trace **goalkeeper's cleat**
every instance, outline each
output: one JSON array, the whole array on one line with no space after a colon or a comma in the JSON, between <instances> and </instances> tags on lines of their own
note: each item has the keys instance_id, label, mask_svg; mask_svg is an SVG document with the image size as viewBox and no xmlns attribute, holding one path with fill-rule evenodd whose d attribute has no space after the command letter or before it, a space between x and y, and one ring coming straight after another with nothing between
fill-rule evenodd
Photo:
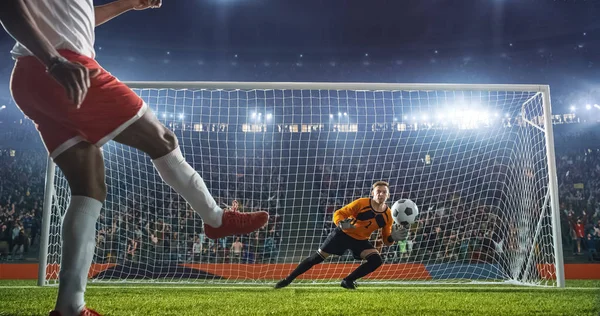
<instances>
[{"instance_id":1,"label":"goalkeeper's cleat","mask_svg":"<svg viewBox=\"0 0 600 316\"><path fill-rule=\"evenodd\" d=\"M357 285L355 281L351 281L344 279L341 282L341 287L346 288L344 289L355 290L357 286Z\"/></svg>"},{"instance_id":2,"label":"goalkeeper's cleat","mask_svg":"<svg viewBox=\"0 0 600 316\"><path fill-rule=\"evenodd\" d=\"M84 307L84 309L80 312L78 316L102 316L102 315L95 311L86 307ZM50 312L49 316L61 316L63 315L59 312L55 310L54 310Z\"/></svg>"},{"instance_id":3,"label":"goalkeeper's cleat","mask_svg":"<svg viewBox=\"0 0 600 316\"><path fill-rule=\"evenodd\" d=\"M285 287L289 285L292 282L285 279L283 279L276 283L277 284L273 287L276 289L280 289Z\"/></svg>"},{"instance_id":4,"label":"goalkeeper's cleat","mask_svg":"<svg viewBox=\"0 0 600 316\"><path fill-rule=\"evenodd\" d=\"M264 226L268 221L269 217L268 213L264 211L244 213L233 211L223 211L222 225L216 228L205 224L204 227L205 236L212 239L217 239L233 235L246 235Z\"/></svg>"}]
</instances>

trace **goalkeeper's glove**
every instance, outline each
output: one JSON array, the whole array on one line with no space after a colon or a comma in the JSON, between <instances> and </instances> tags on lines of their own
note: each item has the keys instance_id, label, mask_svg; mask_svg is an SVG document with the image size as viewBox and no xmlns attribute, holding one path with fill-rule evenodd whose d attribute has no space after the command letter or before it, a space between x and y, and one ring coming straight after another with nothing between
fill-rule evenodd
<instances>
[{"instance_id":1,"label":"goalkeeper's glove","mask_svg":"<svg viewBox=\"0 0 600 316\"><path fill-rule=\"evenodd\" d=\"M353 219L349 218L347 218L338 222L338 227L344 230L345 229L351 229L355 228L355 225L352 223Z\"/></svg>"},{"instance_id":2,"label":"goalkeeper's glove","mask_svg":"<svg viewBox=\"0 0 600 316\"><path fill-rule=\"evenodd\" d=\"M397 224L393 224L392 229L391 235L390 236L393 241L402 241L408 238L409 229L408 228L402 225Z\"/></svg>"}]
</instances>

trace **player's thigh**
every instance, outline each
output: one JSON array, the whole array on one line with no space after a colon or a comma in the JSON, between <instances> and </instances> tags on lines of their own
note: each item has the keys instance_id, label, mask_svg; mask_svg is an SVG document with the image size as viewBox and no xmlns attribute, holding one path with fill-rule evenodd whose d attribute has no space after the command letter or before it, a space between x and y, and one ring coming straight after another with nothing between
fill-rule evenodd
<instances>
[{"instance_id":1,"label":"player's thigh","mask_svg":"<svg viewBox=\"0 0 600 316\"><path fill-rule=\"evenodd\" d=\"M332 254L341 256L349 247L350 237L348 236L339 229L335 229L334 231L330 233L326 239L319 248L319 253L325 253L328 255Z\"/></svg>"},{"instance_id":2,"label":"player's thigh","mask_svg":"<svg viewBox=\"0 0 600 316\"><path fill-rule=\"evenodd\" d=\"M374 253L379 253L378 251L369 240L356 240L352 245L351 249L354 257L357 259L364 259L368 256Z\"/></svg>"},{"instance_id":3,"label":"player's thigh","mask_svg":"<svg viewBox=\"0 0 600 316\"><path fill-rule=\"evenodd\" d=\"M379 251L375 249L365 249L360 252L360 258L364 260L365 259L370 255L373 254L379 254Z\"/></svg>"},{"instance_id":4,"label":"player's thigh","mask_svg":"<svg viewBox=\"0 0 600 316\"><path fill-rule=\"evenodd\" d=\"M149 108L143 116L116 136L113 140L120 143L133 147L146 153L153 159L161 157L167 154L177 148L178 144L177 138L173 132L163 125Z\"/></svg>"},{"instance_id":5,"label":"player's thigh","mask_svg":"<svg viewBox=\"0 0 600 316\"><path fill-rule=\"evenodd\" d=\"M90 197L102 202L106 199L105 171L102 153L98 147L88 142L81 141L63 152L56 157L54 161L64 174L69 184L72 195L85 196Z\"/></svg>"}]
</instances>

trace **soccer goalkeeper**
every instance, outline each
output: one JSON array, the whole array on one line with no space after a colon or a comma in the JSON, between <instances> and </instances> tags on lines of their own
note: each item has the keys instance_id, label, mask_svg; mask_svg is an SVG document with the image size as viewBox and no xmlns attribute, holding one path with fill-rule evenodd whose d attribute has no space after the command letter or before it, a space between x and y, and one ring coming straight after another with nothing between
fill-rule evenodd
<instances>
[{"instance_id":1,"label":"soccer goalkeeper","mask_svg":"<svg viewBox=\"0 0 600 316\"><path fill-rule=\"evenodd\" d=\"M341 286L347 289L356 289L355 281L376 270L382 263L382 257L369 240L372 233L378 229L382 229L383 241L385 245L391 245L396 241L401 240L406 237L407 229L392 229L393 221L390 208L385 204L389 197L389 183L380 180L372 185L371 197L358 199L336 211L333 216L333 221L337 227L325 240L316 253L305 259L285 278L281 280L274 286L276 290L287 286L296 278L310 269L315 265L321 263L330 255L342 255L349 248L352 252L355 259L367 260L341 281Z\"/></svg>"}]
</instances>

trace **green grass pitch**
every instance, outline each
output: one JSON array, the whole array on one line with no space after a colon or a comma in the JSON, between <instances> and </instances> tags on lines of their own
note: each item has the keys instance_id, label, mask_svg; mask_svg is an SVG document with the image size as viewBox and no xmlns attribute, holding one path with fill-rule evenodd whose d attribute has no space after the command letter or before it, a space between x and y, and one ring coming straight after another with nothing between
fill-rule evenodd
<instances>
[{"instance_id":1,"label":"green grass pitch","mask_svg":"<svg viewBox=\"0 0 600 316\"><path fill-rule=\"evenodd\" d=\"M362 285L355 291L349 291L332 284L293 284L285 289L275 290L266 285L247 286L225 285L221 286L157 285L102 285L90 284L86 297L87 304L106 316L147 315L324 315L593 315L600 316L600 281L568 281L566 289L509 286L499 285L466 285L462 286L436 285ZM0 281L0 315L46 315L53 306L57 291L57 287L37 287L33 281Z\"/></svg>"}]
</instances>

